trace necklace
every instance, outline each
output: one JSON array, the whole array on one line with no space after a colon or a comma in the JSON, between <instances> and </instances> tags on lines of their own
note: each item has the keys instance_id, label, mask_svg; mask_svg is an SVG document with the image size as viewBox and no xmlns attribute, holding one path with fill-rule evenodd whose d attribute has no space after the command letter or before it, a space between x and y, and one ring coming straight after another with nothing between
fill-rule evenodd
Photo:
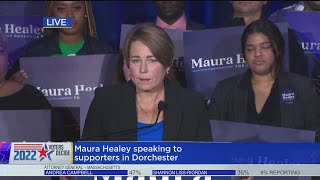
<instances>
[{"instance_id":1,"label":"necklace","mask_svg":"<svg viewBox=\"0 0 320 180\"><path fill-rule=\"evenodd\" d=\"M154 113L149 113L144 110L138 101L137 99L136 101L137 103L139 108L143 111L142 112L146 114L147 115L154 116L157 115L153 112Z\"/></svg>"}]
</instances>

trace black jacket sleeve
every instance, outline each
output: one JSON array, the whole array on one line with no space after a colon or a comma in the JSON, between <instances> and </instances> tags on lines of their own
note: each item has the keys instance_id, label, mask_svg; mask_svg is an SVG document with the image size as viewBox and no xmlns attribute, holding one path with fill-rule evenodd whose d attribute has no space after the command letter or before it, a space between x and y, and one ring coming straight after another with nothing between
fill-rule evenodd
<instances>
[{"instance_id":1,"label":"black jacket sleeve","mask_svg":"<svg viewBox=\"0 0 320 180\"><path fill-rule=\"evenodd\" d=\"M221 106L223 105L223 101L225 94L224 88L222 87L221 83L218 83L213 92L212 97L211 97L209 106L208 111L209 118L215 120L221 120L221 111L222 107Z\"/></svg>"},{"instance_id":2,"label":"black jacket sleeve","mask_svg":"<svg viewBox=\"0 0 320 180\"><path fill-rule=\"evenodd\" d=\"M86 118L81 140L86 141L102 141L106 139L107 137L107 132L104 132L103 130L104 110L103 112L104 103L100 100L103 100L103 91L101 88L97 88L95 92L95 96L91 104Z\"/></svg>"},{"instance_id":3,"label":"black jacket sleeve","mask_svg":"<svg viewBox=\"0 0 320 180\"><path fill-rule=\"evenodd\" d=\"M199 106L199 110L198 114L199 120L198 133L198 137L197 141L213 141L212 138L212 136L211 127L207 110L206 103L204 99L205 98L201 98L201 100Z\"/></svg>"},{"instance_id":4,"label":"black jacket sleeve","mask_svg":"<svg viewBox=\"0 0 320 180\"><path fill-rule=\"evenodd\" d=\"M308 81L310 82L303 88L305 89L307 93L304 94L304 96L307 96L305 104L308 107L305 107L307 112L306 113L306 118L307 122L306 123L307 129L313 130L316 132L316 136L315 138L316 142L319 142L320 140L320 113L319 109L320 105L320 97L316 92L315 88L312 82Z\"/></svg>"},{"instance_id":5,"label":"black jacket sleeve","mask_svg":"<svg viewBox=\"0 0 320 180\"><path fill-rule=\"evenodd\" d=\"M29 97L33 100L30 101L30 106L32 103L33 109L47 109L51 110L51 141L56 141L56 142L60 141L64 141L64 124L61 117L59 115L56 111L51 105L47 99L40 91L33 87L28 85L25 85L29 87L30 91L32 91L33 97Z\"/></svg>"}]
</instances>

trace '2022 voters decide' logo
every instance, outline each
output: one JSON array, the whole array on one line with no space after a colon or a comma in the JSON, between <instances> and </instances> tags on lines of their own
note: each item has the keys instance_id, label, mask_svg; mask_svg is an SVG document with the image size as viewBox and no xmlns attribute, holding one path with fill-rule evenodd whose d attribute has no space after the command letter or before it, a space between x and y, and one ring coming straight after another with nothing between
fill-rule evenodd
<instances>
[{"instance_id":1,"label":"'2022 voters decide' logo","mask_svg":"<svg viewBox=\"0 0 320 180\"><path fill-rule=\"evenodd\" d=\"M52 142L40 143L34 142L36 143L11 143L10 157L9 164L29 164L27 165L34 164L54 164L58 165L63 164L70 164L71 162L71 154L72 156L71 148L71 144L73 143L54 143Z\"/></svg>"},{"instance_id":2,"label":"'2022 voters decide' logo","mask_svg":"<svg viewBox=\"0 0 320 180\"><path fill-rule=\"evenodd\" d=\"M37 160L42 161L45 159L52 161L51 156L51 154L55 151L48 149L48 148L47 144L14 144L14 154L13 156L15 161L35 161Z\"/></svg>"}]
</instances>

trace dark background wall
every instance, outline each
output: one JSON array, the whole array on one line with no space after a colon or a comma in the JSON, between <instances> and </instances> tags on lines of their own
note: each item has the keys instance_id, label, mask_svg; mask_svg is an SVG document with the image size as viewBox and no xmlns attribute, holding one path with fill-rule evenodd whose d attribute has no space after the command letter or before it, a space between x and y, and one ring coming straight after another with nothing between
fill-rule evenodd
<instances>
[{"instance_id":1,"label":"dark background wall","mask_svg":"<svg viewBox=\"0 0 320 180\"><path fill-rule=\"evenodd\" d=\"M112 44L117 47L119 44L121 24L135 24L139 22L152 22L155 20L156 16L154 1L91 1L96 21L99 39ZM207 26L208 28L217 27L229 18L232 11L232 9L230 1L186 1L187 16L194 20ZM44 16L44 1L0 1L0 15L22 16L25 15L37 15ZM265 14L267 17L276 10L297 2L298 1L269 1L265 8Z\"/></svg>"},{"instance_id":2,"label":"dark background wall","mask_svg":"<svg viewBox=\"0 0 320 180\"><path fill-rule=\"evenodd\" d=\"M156 17L156 12L155 8L154 1L107 1L109 2L101 1L92 1L94 12L95 17L97 24L97 28L99 39L112 43L118 47L120 36L120 32L121 24L135 24L139 22L154 22ZM203 24L207 26L208 28L217 27L224 23L229 16L232 12L232 7L230 1L186 1L186 10L187 15L193 20ZM265 7L265 15L268 17L273 11L283 8L298 1L269 1Z\"/></svg>"}]
</instances>

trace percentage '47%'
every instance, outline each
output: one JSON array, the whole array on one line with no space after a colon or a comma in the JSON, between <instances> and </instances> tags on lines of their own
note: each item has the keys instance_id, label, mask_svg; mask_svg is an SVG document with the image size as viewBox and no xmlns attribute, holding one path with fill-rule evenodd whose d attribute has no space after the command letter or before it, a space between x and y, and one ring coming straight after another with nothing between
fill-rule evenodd
<instances>
[{"instance_id":1,"label":"percentage '47%'","mask_svg":"<svg viewBox=\"0 0 320 180\"><path fill-rule=\"evenodd\" d=\"M137 175L141 175L141 171L139 170L130 170L128 173L128 175L134 176Z\"/></svg>"}]
</instances>

